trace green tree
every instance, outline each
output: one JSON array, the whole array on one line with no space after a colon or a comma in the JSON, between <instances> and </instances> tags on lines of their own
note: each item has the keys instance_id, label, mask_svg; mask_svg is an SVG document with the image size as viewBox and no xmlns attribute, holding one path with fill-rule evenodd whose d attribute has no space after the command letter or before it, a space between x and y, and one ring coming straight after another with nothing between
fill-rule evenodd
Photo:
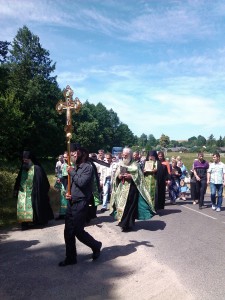
<instances>
[{"instance_id":1,"label":"green tree","mask_svg":"<svg viewBox=\"0 0 225 300\"><path fill-rule=\"evenodd\" d=\"M0 41L0 63L2 63L6 62L7 56L9 49L8 50L10 43L6 41Z\"/></svg>"},{"instance_id":2,"label":"green tree","mask_svg":"<svg viewBox=\"0 0 225 300\"><path fill-rule=\"evenodd\" d=\"M157 143L157 141L153 134L149 134L148 139L148 143L151 147L155 147Z\"/></svg>"},{"instance_id":3,"label":"green tree","mask_svg":"<svg viewBox=\"0 0 225 300\"><path fill-rule=\"evenodd\" d=\"M224 147L225 143L224 144L224 140L221 135L218 140L216 142L216 146L219 147Z\"/></svg>"},{"instance_id":4,"label":"green tree","mask_svg":"<svg viewBox=\"0 0 225 300\"><path fill-rule=\"evenodd\" d=\"M143 133L142 134L139 139L139 145L141 148L145 148L148 141L147 135Z\"/></svg>"},{"instance_id":5,"label":"green tree","mask_svg":"<svg viewBox=\"0 0 225 300\"><path fill-rule=\"evenodd\" d=\"M12 48L10 51L10 56L8 57L8 61L10 65L12 87L14 87L17 93L16 96L19 96L22 100L28 90L27 83L35 78L39 77L52 83L56 83L56 76L51 77L51 73L55 71L55 65L49 57L49 52L41 46L40 42L39 37L34 34L25 26L18 30L17 34L12 43Z\"/></svg>"},{"instance_id":6,"label":"green tree","mask_svg":"<svg viewBox=\"0 0 225 300\"><path fill-rule=\"evenodd\" d=\"M103 142L103 136L99 135L99 126L97 120L92 121L94 122L87 122L85 121L80 123L80 124L77 130L77 135L76 135L74 140L82 145L82 146L87 148L91 152L97 152L98 149L101 148L100 146Z\"/></svg>"},{"instance_id":7,"label":"green tree","mask_svg":"<svg viewBox=\"0 0 225 300\"><path fill-rule=\"evenodd\" d=\"M118 134L120 137L120 145L123 147L128 146L130 147L135 144L135 140L134 136L132 132L126 124L122 123L117 127Z\"/></svg>"},{"instance_id":8,"label":"green tree","mask_svg":"<svg viewBox=\"0 0 225 300\"><path fill-rule=\"evenodd\" d=\"M102 145L104 149L109 151L112 147L112 141L115 137L115 129L117 129L119 123L117 123L116 115L113 115L113 111L111 109L111 112L107 110L105 106L101 103L98 103L96 106L96 113L95 117L98 121L99 127L101 129L101 133L103 137L103 141L104 145ZM113 127L112 120L115 121L116 119L116 125L115 123Z\"/></svg>"},{"instance_id":9,"label":"green tree","mask_svg":"<svg viewBox=\"0 0 225 300\"><path fill-rule=\"evenodd\" d=\"M173 147L171 148L175 147L179 147L180 145L180 143L179 142L175 140L171 140L168 146L169 147Z\"/></svg>"},{"instance_id":10,"label":"green tree","mask_svg":"<svg viewBox=\"0 0 225 300\"><path fill-rule=\"evenodd\" d=\"M197 139L198 141L197 137L194 136L188 139L188 143L187 146L194 147L192 146L197 146Z\"/></svg>"},{"instance_id":11,"label":"green tree","mask_svg":"<svg viewBox=\"0 0 225 300\"><path fill-rule=\"evenodd\" d=\"M30 128L29 128L25 119L24 114L20 109L20 102L14 98L14 95L10 94L12 95L0 96L0 125L3 130L0 131L0 152L1 158L9 158L14 159L15 157L11 154L17 154L18 145L20 145L22 136L26 137L27 133ZM30 123L29 127L33 127L33 123Z\"/></svg>"},{"instance_id":12,"label":"green tree","mask_svg":"<svg viewBox=\"0 0 225 300\"><path fill-rule=\"evenodd\" d=\"M206 142L206 145L210 147L211 147L216 144L216 139L215 139L213 134L211 134L208 138Z\"/></svg>"},{"instance_id":13,"label":"green tree","mask_svg":"<svg viewBox=\"0 0 225 300\"><path fill-rule=\"evenodd\" d=\"M6 63L8 51L9 51L8 48L10 44L9 42L5 41L0 41L0 94L4 94L5 95L8 85L8 81L9 71L7 63Z\"/></svg>"},{"instance_id":14,"label":"green tree","mask_svg":"<svg viewBox=\"0 0 225 300\"><path fill-rule=\"evenodd\" d=\"M107 111L106 107L101 103L96 104L98 105L90 104L87 100L83 105L83 106L79 114L75 118L74 125L75 123L75 129L73 137L73 140L80 142L81 144L89 149L89 151L96 152L100 148L102 148L110 152L113 146L118 146L133 145L136 140L133 134L130 130L126 124L121 123L116 113L111 109Z\"/></svg>"},{"instance_id":15,"label":"green tree","mask_svg":"<svg viewBox=\"0 0 225 300\"><path fill-rule=\"evenodd\" d=\"M170 142L170 138L164 134L162 134L160 138L159 143L162 148L167 148L169 146Z\"/></svg>"},{"instance_id":16,"label":"green tree","mask_svg":"<svg viewBox=\"0 0 225 300\"><path fill-rule=\"evenodd\" d=\"M7 58L7 62L9 70L8 90L19 103L19 108L26 122L26 129L21 136L20 142L16 150L21 151L23 147L28 147L36 152L40 156L57 155L64 147L64 135L63 128L59 132L63 119L59 117L55 111L55 106L58 100L62 95L56 81L56 77L51 77L51 73L55 70L55 66L49 57L49 52L42 47L38 37L32 34L25 25L22 29L19 29L17 34L12 43L12 47L9 52L11 53Z\"/></svg>"},{"instance_id":17,"label":"green tree","mask_svg":"<svg viewBox=\"0 0 225 300\"><path fill-rule=\"evenodd\" d=\"M200 134L197 139L197 146L200 146L201 147L206 145L206 141L205 137L201 136Z\"/></svg>"}]
</instances>

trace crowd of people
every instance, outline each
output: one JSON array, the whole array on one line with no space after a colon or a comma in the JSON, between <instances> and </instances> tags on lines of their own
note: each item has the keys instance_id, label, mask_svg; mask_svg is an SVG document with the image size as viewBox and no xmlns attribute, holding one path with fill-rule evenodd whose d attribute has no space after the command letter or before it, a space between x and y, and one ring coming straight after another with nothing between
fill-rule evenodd
<instances>
[{"instance_id":1,"label":"crowd of people","mask_svg":"<svg viewBox=\"0 0 225 300\"><path fill-rule=\"evenodd\" d=\"M92 249L92 260L98 259L103 244L96 240L84 230L86 224L93 218L97 217L97 206L101 206L99 213L109 211L109 215L116 219L123 232L131 231L137 220L146 220L150 219L161 210L165 208L166 199L173 205L179 200L186 201L189 192L193 204L198 204L200 209L204 208L204 201L207 185L210 186L212 209L218 212L221 211L223 196L223 188L225 184L225 165L220 160L220 154L215 152L212 156L212 162L207 162L204 158L204 154L200 152L194 161L191 170L187 170L180 156L170 158L165 158L163 151L149 151L143 156L137 151L133 152L131 148L125 147L122 152L115 156L101 149L96 153L88 153L87 149L83 148L78 145L71 144L69 158L66 150L63 155L59 155L55 168L56 181L55 187L60 193L60 207L57 219L65 219L64 237L66 248L66 257L58 266L65 266L77 263L76 238ZM48 197L49 183L44 170L29 151L24 151L21 168L15 186L15 194L18 198L17 205L17 212L18 220L22 225L23 230L28 228L29 221L45 225L53 216Z\"/></svg>"}]
</instances>

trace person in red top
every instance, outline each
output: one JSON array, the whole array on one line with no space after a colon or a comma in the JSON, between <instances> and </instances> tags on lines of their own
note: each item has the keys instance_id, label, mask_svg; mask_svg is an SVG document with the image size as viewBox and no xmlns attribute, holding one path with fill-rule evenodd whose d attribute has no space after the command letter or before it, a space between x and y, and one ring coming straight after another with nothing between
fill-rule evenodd
<instances>
[{"instance_id":1,"label":"person in red top","mask_svg":"<svg viewBox=\"0 0 225 300\"><path fill-rule=\"evenodd\" d=\"M158 158L162 165L165 165L167 167L168 177L167 181L166 182L166 191L170 190L169 189L170 182L170 178L171 170L169 161L166 160L164 154L164 152L163 151L159 151L158 154Z\"/></svg>"},{"instance_id":2,"label":"person in red top","mask_svg":"<svg viewBox=\"0 0 225 300\"><path fill-rule=\"evenodd\" d=\"M167 168L168 174L171 174L170 165L169 161L166 161L164 154L164 152L160 151L158 153L158 158L161 163L162 164L166 166Z\"/></svg>"}]
</instances>

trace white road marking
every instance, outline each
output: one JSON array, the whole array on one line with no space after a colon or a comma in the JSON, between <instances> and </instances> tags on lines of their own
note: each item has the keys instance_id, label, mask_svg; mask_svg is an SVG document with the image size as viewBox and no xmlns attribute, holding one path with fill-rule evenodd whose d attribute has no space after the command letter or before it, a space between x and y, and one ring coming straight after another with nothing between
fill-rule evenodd
<instances>
[{"instance_id":1,"label":"white road marking","mask_svg":"<svg viewBox=\"0 0 225 300\"><path fill-rule=\"evenodd\" d=\"M206 214L196 210L184 205L181 206L185 208L186 208L200 214L213 219L216 220L218 219L216 218L215 218Z\"/></svg>"}]
</instances>

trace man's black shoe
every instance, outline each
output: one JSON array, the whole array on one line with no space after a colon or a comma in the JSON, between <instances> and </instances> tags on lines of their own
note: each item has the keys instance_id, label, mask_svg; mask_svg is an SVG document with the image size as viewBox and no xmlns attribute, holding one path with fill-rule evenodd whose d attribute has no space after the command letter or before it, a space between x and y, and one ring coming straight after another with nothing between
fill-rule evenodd
<instances>
[{"instance_id":1,"label":"man's black shoe","mask_svg":"<svg viewBox=\"0 0 225 300\"><path fill-rule=\"evenodd\" d=\"M102 212L104 212L108 210L106 208L102 208L101 211Z\"/></svg>"},{"instance_id":2,"label":"man's black shoe","mask_svg":"<svg viewBox=\"0 0 225 300\"><path fill-rule=\"evenodd\" d=\"M97 250L93 250L92 259L94 260L98 259L99 255L100 256L102 244L103 243L99 242L99 248Z\"/></svg>"},{"instance_id":3,"label":"man's black shoe","mask_svg":"<svg viewBox=\"0 0 225 300\"><path fill-rule=\"evenodd\" d=\"M70 260L66 259L63 261L59 262L58 266L63 267L68 265L72 265L77 264L77 260Z\"/></svg>"}]
</instances>

